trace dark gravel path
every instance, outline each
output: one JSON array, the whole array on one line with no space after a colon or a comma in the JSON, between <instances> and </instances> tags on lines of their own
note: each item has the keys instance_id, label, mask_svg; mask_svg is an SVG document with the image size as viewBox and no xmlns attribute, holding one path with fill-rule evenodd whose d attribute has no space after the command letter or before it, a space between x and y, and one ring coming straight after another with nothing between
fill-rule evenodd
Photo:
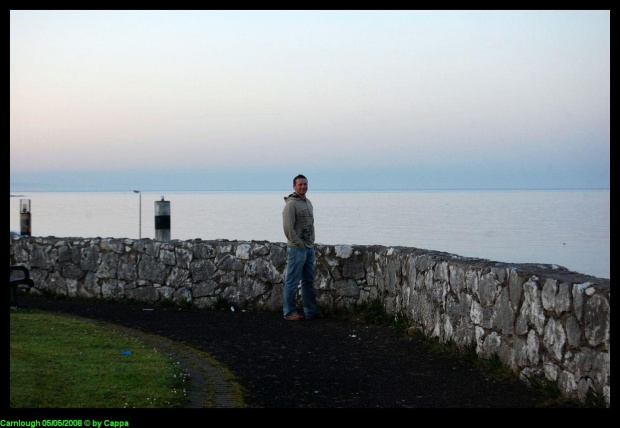
<instances>
[{"instance_id":1,"label":"dark gravel path","mask_svg":"<svg viewBox=\"0 0 620 428\"><path fill-rule=\"evenodd\" d=\"M285 322L278 313L163 308L124 304L114 304L98 301L56 300L37 298L22 298L21 306L56 312L64 312L120 325L171 339L208 353L225 365L236 375L247 392L246 403L251 407L264 408L539 408L545 397L520 383L498 381L450 357L431 352L425 344L409 338L388 326L368 325L336 317L311 321Z\"/></svg>"}]
</instances>

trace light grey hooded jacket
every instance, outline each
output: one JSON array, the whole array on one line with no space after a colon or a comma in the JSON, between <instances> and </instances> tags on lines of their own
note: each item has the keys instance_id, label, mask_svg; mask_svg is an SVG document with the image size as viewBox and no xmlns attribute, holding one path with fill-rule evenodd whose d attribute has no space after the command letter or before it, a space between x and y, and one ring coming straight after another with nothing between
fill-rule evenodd
<instances>
[{"instance_id":1,"label":"light grey hooded jacket","mask_svg":"<svg viewBox=\"0 0 620 428\"><path fill-rule=\"evenodd\" d=\"M301 249L306 248L313 248L315 239L313 207L309 199L302 199L295 192L283 198L286 204L283 210L283 226L284 232L287 238L287 244Z\"/></svg>"}]
</instances>

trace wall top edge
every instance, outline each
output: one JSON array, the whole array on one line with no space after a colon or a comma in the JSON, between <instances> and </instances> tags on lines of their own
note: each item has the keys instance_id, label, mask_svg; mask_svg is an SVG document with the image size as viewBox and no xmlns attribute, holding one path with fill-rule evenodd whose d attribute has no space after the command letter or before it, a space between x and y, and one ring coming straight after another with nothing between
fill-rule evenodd
<instances>
[{"instance_id":1,"label":"wall top edge","mask_svg":"<svg viewBox=\"0 0 620 428\"><path fill-rule=\"evenodd\" d=\"M511 270L523 275L536 276L555 279L572 284L586 284L610 291L610 279L596 277L572 271L562 266L552 264L534 263L513 263L501 262L478 258L466 257L444 252L413 247L376 245L348 244L327 244L317 243L316 247L320 257L324 253L334 254L336 248L350 248L352 252L361 255L371 253L394 257L401 255L405 255L413 257L426 257L436 263L445 262L455 266L472 267L484 270L502 269ZM119 241L128 244L142 242L155 245L183 245L203 243L209 245L233 244L237 245L254 244L286 246L286 242L274 242L262 240L253 240L249 241L221 239L205 240L201 239L160 241L149 238L136 239L132 238L98 237L61 237L49 236L45 237L29 236L23 236L11 231L10 236L10 241L27 240L32 240L43 243L81 240L94 242L98 241L103 242Z\"/></svg>"}]
</instances>

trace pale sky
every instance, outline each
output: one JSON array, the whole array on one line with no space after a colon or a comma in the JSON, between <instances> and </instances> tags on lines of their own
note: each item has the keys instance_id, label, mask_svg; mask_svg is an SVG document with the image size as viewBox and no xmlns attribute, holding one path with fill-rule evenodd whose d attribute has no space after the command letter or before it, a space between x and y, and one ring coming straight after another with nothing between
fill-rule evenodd
<instances>
[{"instance_id":1,"label":"pale sky","mask_svg":"<svg viewBox=\"0 0 620 428\"><path fill-rule=\"evenodd\" d=\"M61 11L11 10L10 15L10 191L85 190L289 190L296 173L307 175L311 189L395 189L610 188L610 10L540 11L207 11Z\"/></svg>"}]
</instances>

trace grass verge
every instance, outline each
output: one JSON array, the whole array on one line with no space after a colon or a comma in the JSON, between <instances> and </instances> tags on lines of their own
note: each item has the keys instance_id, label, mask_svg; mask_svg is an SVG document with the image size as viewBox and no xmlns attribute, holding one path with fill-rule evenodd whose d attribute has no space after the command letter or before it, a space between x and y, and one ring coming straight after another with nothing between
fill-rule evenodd
<instances>
[{"instance_id":1,"label":"grass verge","mask_svg":"<svg viewBox=\"0 0 620 428\"><path fill-rule=\"evenodd\" d=\"M186 390L188 379L182 368L175 362L139 340L110 330L77 320L40 312L20 309L10 311L10 407L15 408L181 408L187 403Z\"/></svg>"}]
</instances>

